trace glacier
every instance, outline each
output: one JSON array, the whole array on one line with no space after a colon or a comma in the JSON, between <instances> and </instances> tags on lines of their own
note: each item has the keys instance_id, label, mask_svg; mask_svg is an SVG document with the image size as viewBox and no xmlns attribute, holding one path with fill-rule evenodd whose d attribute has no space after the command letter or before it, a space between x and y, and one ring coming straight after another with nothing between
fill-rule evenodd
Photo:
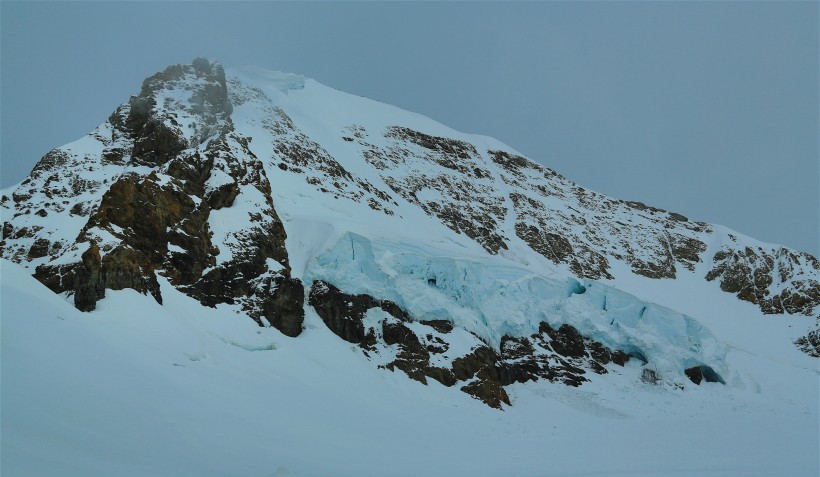
<instances>
[{"instance_id":1,"label":"glacier","mask_svg":"<svg viewBox=\"0 0 820 477\"><path fill-rule=\"evenodd\" d=\"M748 387L727 392L725 386L709 383L685 391L636 382L641 367L637 363L576 388L546 383L515 384L510 391L515 404L501 413L457 391L432 382L424 387L403 374L378 371L367 358L331 333L314 313L308 312L304 335L295 340L260 328L231 305L206 308L162 280L163 306L132 290L111 291L93 314L81 313L13 263L1 261L2 325L2 475L165 476L350 476L377 473L390 476L433 475L632 476L809 477L817 474L818 369L805 361L783 360L732 349L726 359L750 378ZM757 342L767 342L766 333L755 333Z\"/></svg>"},{"instance_id":2,"label":"glacier","mask_svg":"<svg viewBox=\"0 0 820 477\"><path fill-rule=\"evenodd\" d=\"M536 275L528 270L508 265L466 260L438 255L435 251L418 244L381 242L375 243L358 234L346 233L341 236L334 245L311 261L302 279L309 283L317 279L327 281L352 294L364 294L394 302L418 320L446 320L478 337L499 350L502 336L523 337L535 333L543 321L556 328L564 324L572 325L583 335L648 362L656 374L680 385L687 381L683 371L694 366L709 366L722 376L733 376L725 363L726 345L718 342L709 330L690 317L661 306L645 302L612 287L590 280L579 281L571 277L563 280Z\"/></svg>"},{"instance_id":3,"label":"glacier","mask_svg":"<svg viewBox=\"0 0 820 477\"><path fill-rule=\"evenodd\" d=\"M525 475L816 476L819 472L820 366L796 341L817 329L820 267L815 257L640 203L610 198L579 186L493 138L457 132L427 117L336 90L303 76L251 68L231 69L199 58L190 65L175 65L146 79L140 91L86 137L49 152L22 183L0 192L3 235L0 251L2 474L7 475L239 475ZM334 319L362 327L355 340L333 328ZM570 356L562 339L580 345L580 354Z\"/></svg>"}]
</instances>

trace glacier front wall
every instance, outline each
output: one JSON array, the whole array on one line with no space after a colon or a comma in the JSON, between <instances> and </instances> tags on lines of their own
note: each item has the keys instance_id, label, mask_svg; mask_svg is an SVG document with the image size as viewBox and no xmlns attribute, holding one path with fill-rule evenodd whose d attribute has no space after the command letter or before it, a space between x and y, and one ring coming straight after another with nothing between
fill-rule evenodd
<instances>
[{"instance_id":1,"label":"glacier front wall","mask_svg":"<svg viewBox=\"0 0 820 477\"><path fill-rule=\"evenodd\" d=\"M582 335L638 358L659 377L667 382L681 384L688 382L683 371L694 366L710 366L724 381L730 383L737 380L725 362L727 347L716 340L712 333L693 318L658 305L642 301L631 295L595 281L559 280L538 275L529 270L495 262L453 258L436 255L435 250L405 243L374 242L363 236L349 232L341 235L333 245L309 262L303 279L308 284L315 280L324 280L351 294L365 294L396 303L417 320L447 320L475 335L498 350L503 336L522 337L536 333L542 321L556 328L563 324L574 326Z\"/></svg>"}]
</instances>

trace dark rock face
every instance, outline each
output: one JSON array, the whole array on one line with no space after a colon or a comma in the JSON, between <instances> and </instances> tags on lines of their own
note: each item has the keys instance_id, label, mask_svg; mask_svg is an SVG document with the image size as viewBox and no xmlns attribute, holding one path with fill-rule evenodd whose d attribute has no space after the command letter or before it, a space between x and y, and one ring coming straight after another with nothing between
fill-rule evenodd
<instances>
[{"instance_id":1,"label":"dark rock face","mask_svg":"<svg viewBox=\"0 0 820 477\"><path fill-rule=\"evenodd\" d=\"M523 220L515 224L516 235L530 246L535 251L557 264L562 263L568 264L572 272L578 276L595 279L608 278L613 278L609 270L610 266L605 256L582 244L576 250L565 236L549 231L549 227L545 217L536 212L542 206L533 199L517 194L512 194L511 198L516 208L522 210L521 216ZM527 224L533 221L537 223L538 227Z\"/></svg>"},{"instance_id":2,"label":"dark rock face","mask_svg":"<svg viewBox=\"0 0 820 477\"><path fill-rule=\"evenodd\" d=\"M105 284L101 279L100 273L101 265L99 250L96 246L92 246L82 255L82 264L77 267L74 286L75 306L82 311L90 311L96 308L96 302L104 296Z\"/></svg>"},{"instance_id":3,"label":"dark rock face","mask_svg":"<svg viewBox=\"0 0 820 477\"><path fill-rule=\"evenodd\" d=\"M115 117L116 124L122 124L133 138L132 160L148 165L161 165L172 159L189 146L194 146L215 132L221 122L228 120L232 110L228 95L224 71L220 65L211 65L206 59L196 58L193 65L175 65L146 79L143 83L140 94L131 98L129 102L130 109L124 121ZM167 110L157 103L160 99L159 93L171 87L190 88L192 83L196 86L188 102L175 105L176 110ZM181 126L177 119L179 112L190 112L200 117L202 130L194 145L190 144L181 131Z\"/></svg>"},{"instance_id":4,"label":"dark rock face","mask_svg":"<svg viewBox=\"0 0 820 477\"><path fill-rule=\"evenodd\" d=\"M720 288L724 291L736 294L738 298L759 305L764 313L771 314L789 313L811 315L820 304L820 283L814 278L820 270L820 262L809 254L781 248L772 253L761 248L746 247L740 251L725 246L714 255L714 267L706 276L707 280L720 280Z\"/></svg>"},{"instance_id":5,"label":"dark rock face","mask_svg":"<svg viewBox=\"0 0 820 477\"><path fill-rule=\"evenodd\" d=\"M531 161L523 157L503 151L494 151L492 150L487 152L492 156L492 161L504 169L520 178L523 178L522 170L530 169L538 171L541 168Z\"/></svg>"},{"instance_id":6,"label":"dark rock face","mask_svg":"<svg viewBox=\"0 0 820 477\"><path fill-rule=\"evenodd\" d=\"M400 321L394 322L383 321L382 326L382 336L386 345L395 345L399 350L395 360L384 366L392 371L396 367L413 379L427 385L427 376L435 379L446 386L453 386L456 382L453 372L445 368L431 366L430 361L431 353L440 353L442 349L423 346L416 334Z\"/></svg>"},{"instance_id":7,"label":"dark rock face","mask_svg":"<svg viewBox=\"0 0 820 477\"><path fill-rule=\"evenodd\" d=\"M146 255L157 272L205 304L240 303L261 323L274 318L273 305L261 292L291 296L290 277L281 224L275 211L265 170L306 182L331 198L357 201L387 215L396 215L398 195L455 232L469 237L491 254L503 253L512 241L521 240L539 254L582 278L611 279L616 261L627 264L636 275L668 280L702 262L713 228L683 216L633 201L620 201L583 189L555 172L513 152L480 148L466 140L437 136L400 125L390 125L375 132L353 123L337 131L351 155L373 167L381 182L356 176L324 147L300 129L263 91L226 76L221 66L198 57L189 65L174 65L144 80L140 92L110 115L108 122L87 136L101 152L90 155L64 147L48 152L4 204L15 212L4 222L0 251L5 259L42 266L68 254L75 265L94 239L113 234L115 241L98 240L101 257L123 244ZM805 254L774 248L747 250L734 243L719 251L707 279L719 281L721 288L761 307L765 313L797 313L813 316L820 300L817 260ZM211 214L233 206L251 185L266 197L251 227L234 235L242 242L228 262L215 260L226 247L212 239ZM273 135L268 155L256 159L249 146L252 139L235 130L231 118L234 106L251 102L264 113L259 125ZM83 230L72 230L72 236L55 233L50 219L61 214L92 218ZM264 277L268 258L283 266L276 277ZM143 177L129 175L135 165L147 166L156 174Z\"/></svg>"},{"instance_id":8,"label":"dark rock face","mask_svg":"<svg viewBox=\"0 0 820 477\"><path fill-rule=\"evenodd\" d=\"M818 328L809 332L806 336L801 337L795 340L795 345L803 352L813 357L820 358L820 328Z\"/></svg>"},{"instance_id":9,"label":"dark rock face","mask_svg":"<svg viewBox=\"0 0 820 477\"><path fill-rule=\"evenodd\" d=\"M384 136L410 142L428 150L432 153L424 157L446 168L468 173L472 170L471 159L478 155L474 146L462 141L429 135L404 127L395 126L388 129Z\"/></svg>"},{"instance_id":10,"label":"dark rock face","mask_svg":"<svg viewBox=\"0 0 820 477\"><path fill-rule=\"evenodd\" d=\"M275 207L266 171L309 183L328 198L356 201L388 216L397 213L399 196L458 234L464 234L493 255L508 249L510 242L520 240L549 261L565 266L578 277L613 279L614 261L627 264L635 274L658 279L674 278L681 268L696 270L711 236L711 226L637 202L618 201L583 189L549 169L508 151L480 150L466 141L432 135L398 125L371 132L355 124L338 131L350 153L377 171L383 183L358 177L303 131L260 90L242 84L237 78L227 82L223 68L199 57L189 65L175 65L144 80L140 93L116 110L105 125L89 134L100 154L75 153L66 147L48 152L21 185L1 203L15 213L2 224L2 257L36 265L35 276L53 291L73 295L76 308L90 312L107 291L131 288L162 302L157 274L204 305L236 304L261 326L272 326L291 337L303 331L305 286L291 275L284 227ZM512 403L505 387L538 379L578 387L594 375L607 373L633 357L647 363L640 350L616 351L584 336L569 324L554 328L544 322L531 336L502 336L498 349L445 320L416 321L396 303L362 294L346 294L328 282L314 282L307 298L332 333L360 347L368 358L387 357L379 366L427 384L430 379L458 388L495 409ZM717 253L707 280L719 280L721 289L760 306L767 313L814 313L820 303L817 260L805 253L728 245ZM266 157L256 158L257 144L234 127L231 117L234 105L255 100L266 115L259 125L272 134ZM804 352L820 357L820 332L814 331L795 342ZM685 370L694 383L723 380L704 364ZM60 213L79 223L68 237L48 229ZM386 313L377 324L365 319L374 307ZM648 367L642 375L645 382L657 383L661 379ZM454 352L456 342L472 343L468 351ZM220 220L220 214L230 214L232 221Z\"/></svg>"},{"instance_id":11,"label":"dark rock face","mask_svg":"<svg viewBox=\"0 0 820 477\"><path fill-rule=\"evenodd\" d=\"M187 145L177 133L162 122L147 116L150 106L146 101L131 101L131 112L128 123L135 135L135 141L132 153L135 160L144 164L151 166L163 164L185 149Z\"/></svg>"},{"instance_id":12,"label":"dark rock face","mask_svg":"<svg viewBox=\"0 0 820 477\"><path fill-rule=\"evenodd\" d=\"M686 376L695 384L699 385L703 380L703 374L700 367L693 367L685 370Z\"/></svg>"},{"instance_id":13,"label":"dark rock face","mask_svg":"<svg viewBox=\"0 0 820 477\"><path fill-rule=\"evenodd\" d=\"M459 380L468 382L461 390L482 401L491 407L501 409L501 402L510 405L509 397L503 387L499 365L499 354L487 346L481 346L476 348L469 354L454 360L452 366L455 377Z\"/></svg>"},{"instance_id":14,"label":"dark rock face","mask_svg":"<svg viewBox=\"0 0 820 477\"><path fill-rule=\"evenodd\" d=\"M32 246L29 250L28 254L28 258L31 259L39 258L47 256L49 253L50 243L47 239L41 238L37 238Z\"/></svg>"},{"instance_id":15,"label":"dark rock face","mask_svg":"<svg viewBox=\"0 0 820 477\"><path fill-rule=\"evenodd\" d=\"M624 352L611 350L600 343L584 337L573 326L563 325L555 330L546 323L541 324L538 332L529 337L502 337L500 351L493 349L476 337L462 330L456 330L450 322L442 320L415 321L406 312L390 301L376 299L368 295L349 295L325 281L315 281L311 289L309 301L330 330L344 340L359 345L367 356L389 347L397 351L395 359L379 367L391 370L399 369L413 379L425 384L431 378L448 387L457 386L466 393L494 408L502 409L502 403L510 406L511 402L504 386L542 379L577 387L588 380L585 376L588 370L598 374L608 373L606 366L611 363L623 366L629 358ZM453 333L465 333L476 343L466 355L451 356L448 340ZM365 314L372 308L379 308L389 314L389 318L383 319L376 328L367 328L364 321Z\"/></svg>"},{"instance_id":16,"label":"dark rock face","mask_svg":"<svg viewBox=\"0 0 820 477\"><path fill-rule=\"evenodd\" d=\"M430 345L424 346L416 334L403 323L410 321L410 317L396 304L386 300L378 300L368 295L351 295L343 293L333 285L323 281L315 281L311 289L308 302L316 311L331 331L344 340L357 344L366 350L373 351L378 339L373 329L366 330L363 321L364 316L369 309L378 308L392 316L394 320L381 322L380 336L384 344L397 347L399 351L395 360L382 366L389 370L399 369L415 380L427 385L427 377L433 378L447 386L452 386L456 382L450 369L430 366L430 354L441 354L446 348ZM447 329L440 323L436 323L439 329ZM433 341L432 333L427 341ZM442 341L439 345L446 344Z\"/></svg>"},{"instance_id":17,"label":"dark rock face","mask_svg":"<svg viewBox=\"0 0 820 477\"><path fill-rule=\"evenodd\" d=\"M356 144L364 149L361 157L378 170L385 183L398 195L422 209L427 214L437 218L450 229L473 239L492 255L508 248L507 239L500 229L506 215L505 197L492 187L494 176L488 169L479 166L480 155L474 146L463 141L430 135L401 126L391 126L382 134L389 142L387 146L379 146L369 141L367 131L359 126L352 126L350 130ZM420 193L425 190L436 191L440 198L428 198Z\"/></svg>"},{"instance_id":18,"label":"dark rock face","mask_svg":"<svg viewBox=\"0 0 820 477\"><path fill-rule=\"evenodd\" d=\"M453 325L451 322L444 320L422 320L420 323L431 327L439 333L444 334L450 333L453 329Z\"/></svg>"},{"instance_id":19,"label":"dark rock face","mask_svg":"<svg viewBox=\"0 0 820 477\"><path fill-rule=\"evenodd\" d=\"M263 290L263 295L271 297L262 301L261 308L261 316L266 317L270 324L287 336L296 337L301 333L304 319L304 302L305 298L304 288L301 281L294 278L288 278L279 276L271 282L273 286Z\"/></svg>"},{"instance_id":20,"label":"dark rock face","mask_svg":"<svg viewBox=\"0 0 820 477\"><path fill-rule=\"evenodd\" d=\"M347 295L331 284L323 281L315 281L312 286L309 295L308 304L314 308L325 323L337 336L349 342L359 344L372 344L373 337L366 335L362 321L366 312L373 308L380 308L389 313L401 321L407 321L408 317L398 306L391 302L383 300L377 300L368 295Z\"/></svg>"},{"instance_id":21,"label":"dark rock face","mask_svg":"<svg viewBox=\"0 0 820 477\"><path fill-rule=\"evenodd\" d=\"M76 177L68 181L73 189L54 190L54 197L72 197L94 189L101 192L99 203L73 203L69 213L89 218L73 243L54 242L40 236L26 252L30 260L64 252L74 254L74 261L62 266L41 264L34 275L54 291L74 293L75 306L84 311L93 310L107 289L132 288L161 300L156 274L164 275L175 287L210 307L221 303L238 304L260 325L270 324L289 336L299 335L303 320L304 290L300 281L290 277L285 230L274 209L269 182L263 165L248 148L250 139L235 132L230 117L232 109L223 68L198 57L192 65L175 65L145 80L140 93L112 114L106 128L110 137L99 135L95 138L106 146L98 162L121 168L136 165L150 166L150 173L118 172L110 179L90 183L81 179L88 166L80 163ZM240 195L255 204L247 215L246 224L229 231L215 243L211 226L214 212L232 207ZM59 172L73 161L64 151L56 150L44 156L29 179L33 181L60 181ZM24 232L4 224L4 236L12 237ZM14 200L24 201L37 190L31 189ZM44 208L41 217L49 214Z\"/></svg>"},{"instance_id":22,"label":"dark rock face","mask_svg":"<svg viewBox=\"0 0 820 477\"><path fill-rule=\"evenodd\" d=\"M613 351L596 341L583 337L574 327L565 324L555 329L542 321L539 332L528 337L517 338L503 337L501 346L502 370L502 383L506 385L516 382L524 382L542 379L577 387L589 379L585 377L587 369L597 374L604 374L608 372L605 366L612 363L622 366L629 360L628 356L620 350Z\"/></svg>"},{"instance_id":23,"label":"dark rock face","mask_svg":"<svg viewBox=\"0 0 820 477\"><path fill-rule=\"evenodd\" d=\"M691 367L685 370L686 375L694 384L699 385L703 382L715 382L725 384L724 380L709 366L702 365Z\"/></svg>"},{"instance_id":24,"label":"dark rock face","mask_svg":"<svg viewBox=\"0 0 820 477\"><path fill-rule=\"evenodd\" d=\"M694 271L696 263L700 262L700 256L706 249L706 244L696 239L675 233L670 233L669 240L672 256L676 259L678 263L690 270ZM670 216L675 214L670 213Z\"/></svg>"},{"instance_id":25,"label":"dark rock face","mask_svg":"<svg viewBox=\"0 0 820 477\"><path fill-rule=\"evenodd\" d=\"M154 173L144 177L133 175L123 177L111 186L85 228L87 236L93 236L96 230L106 230L148 258L152 276L154 265L175 285L210 307L220 303L242 303L258 323L263 324L261 317L287 334L295 337L301 330L301 302L294 304L304 296L300 282L289 278L284 228L273 209L269 194L270 187L261 168L248 170L233 163L230 155L225 153L226 143L233 141L241 147L244 143L229 134L221 141L214 141L204 154L184 155L174 158L168 170L171 180L165 183ZM215 266L219 249L212 243L209 222L211 211L231 206L242 186L252 186L266 195L268 209L250 219L251 227L241 232L242 241L233 251L233 259ZM234 181L206 193L206 182L218 166L225 166ZM266 272L269 257L284 267L280 276L266 279L259 278ZM195 197L199 193L204 199Z\"/></svg>"},{"instance_id":26,"label":"dark rock face","mask_svg":"<svg viewBox=\"0 0 820 477\"><path fill-rule=\"evenodd\" d=\"M85 229L117 227L125 239L136 248L149 255L154 263L161 263L167 252L168 244L175 242L176 235L184 234L172 232L183 228L180 232L193 232L195 237L207 236L206 216L202 211L198 211L194 201L189 195L170 185L162 186L156 173L145 177L134 175L123 177L111 186L104 196L96 212L89 220ZM197 243L195 247L200 253L195 257L200 267L208 266L207 258L210 247L209 242ZM187 227L183 227L183 219Z\"/></svg>"},{"instance_id":27,"label":"dark rock face","mask_svg":"<svg viewBox=\"0 0 820 477\"><path fill-rule=\"evenodd\" d=\"M56 293L69 292L73 293L76 307L82 311L93 311L96 307L96 302L105 296L105 289L119 290L129 288L144 293L150 293L161 305L162 299L158 283L150 260L143 253L126 246L119 246L101 258L99 246L92 245L82 254L82 262L65 266L56 266L42 265L36 269L35 277Z\"/></svg>"},{"instance_id":28,"label":"dark rock face","mask_svg":"<svg viewBox=\"0 0 820 477\"><path fill-rule=\"evenodd\" d=\"M585 356L586 352L583 339L577 329L569 325L562 325L558 330L554 330L548 324L542 324L541 328L550 338L552 348L560 355L571 358L579 358Z\"/></svg>"},{"instance_id":29,"label":"dark rock face","mask_svg":"<svg viewBox=\"0 0 820 477\"><path fill-rule=\"evenodd\" d=\"M653 278L675 278L677 264L692 270L707 246L695 235L710 230L706 224L691 222L680 214L670 213L636 202L623 202L583 189L553 171L520 156L501 151L489 150L493 162L501 168L503 181L516 190L509 195L515 206L516 217L515 234L537 252L557 264L566 264L575 275L592 279L611 278L610 261L614 259L628 263L634 273ZM553 205L557 200L562 204L557 208Z\"/></svg>"},{"instance_id":30,"label":"dark rock face","mask_svg":"<svg viewBox=\"0 0 820 477\"><path fill-rule=\"evenodd\" d=\"M100 271L101 281L105 287L114 290L129 288L142 293L149 293L161 304L162 300L151 260L144 254L139 251L126 246L118 246L102 258Z\"/></svg>"},{"instance_id":31,"label":"dark rock face","mask_svg":"<svg viewBox=\"0 0 820 477\"><path fill-rule=\"evenodd\" d=\"M352 296L343 293L335 287L325 282L314 282L309 294L308 302L316 311L331 331L344 340L356 344L365 343L365 335L364 326L362 322L365 312L369 309L377 306L376 300L369 296Z\"/></svg>"}]
</instances>

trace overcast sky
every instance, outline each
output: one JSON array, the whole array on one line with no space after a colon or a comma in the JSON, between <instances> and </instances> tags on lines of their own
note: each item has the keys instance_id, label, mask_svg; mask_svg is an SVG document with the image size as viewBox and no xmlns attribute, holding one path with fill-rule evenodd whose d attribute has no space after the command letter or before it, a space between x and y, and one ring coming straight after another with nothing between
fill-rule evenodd
<instances>
[{"instance_id":1,"label":"overcast sky","mask_svg":"<svg viewBox=\"0 0 820 477\"><path fill-rule=\"evenodd\" d=\"M749 235L819 255L820 203L818 2L397 3L53 3L1 1L0 6L0 106L0 186L7 187L21 180L45 152L88 133L139 89L143 78L170 65L206 55L228 66L254 65L303 74L333 87L421 113L461 131L493 136L588 188L625 200L637 200L705 221L723 224Z\"/></svg>"}]
</instances>

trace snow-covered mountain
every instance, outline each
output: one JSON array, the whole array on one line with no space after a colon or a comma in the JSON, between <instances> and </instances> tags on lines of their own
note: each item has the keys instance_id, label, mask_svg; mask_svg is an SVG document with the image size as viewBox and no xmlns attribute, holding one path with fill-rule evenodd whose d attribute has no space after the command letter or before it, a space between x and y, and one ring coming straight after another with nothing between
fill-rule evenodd
<instances>
[{"instance_id":1,"label":"snow-covered mountain","mask_svg":"<svg viewBox=\"0 0 820 477\"><path fill-rule=\"evenodd\" d=\"M68 465L87 475L131 464L134 475L203 475L207 466L189 467L158 450L173 466L152 465L125 451L102 460L112 444L100 438L114 424L74 422L56 410L45 420L35 409L53 404L48 389L72 395L64 412L92 415L100 395L90 382L123 384L117 373L131 372L144 402L123 391L109 395L139 415L167 404L158 421L178 428L180 436L212 432L206 424L190 427L193 414L176 412L193 396L219 395L193 407L209 413L219 399L242 408L221 424L221 413L203 421L242 434L224 458L243 459L239 475L273 475L280 466L285 472L404 475L426 473L496 475L506 467L489 465L485 455L459 467L465 448L436 453L428 468L418 462L387 468L410 448L460 441L467 447L509 438L499 449L520 454L512 474L549 475L551 459L560 471L629 475L652 468L701 475L715 469L813 475L817 468L817 405L820 293L820 263L811 256L639 203L613 199L583 188L491 138L460 133L425 117L333 89L301 76L256 69L225 70L217 64L198 58L190 65L175 65L145 80L141 90L89 135L48 153L21 184L3 193L3 459L14 471L55 468L31 464L37 447L48 441L56 465ZM636 439L664 420L655 405L680 418L703 409L727 454L708 451L698 466L670 457L671 466L623 465L620 444L601 454L619 464L595 465L542 455L541 444L557 445L539 426L580 422L585 434L612 427ZM382 453L370 467L335 449L326 463L313 463L304 426L332 426L336 437L369 434L344 445L368 455L367 445ZM765 421L765 430L793 432L795 442L767 465L733 466L732 461L761 458L761 427L747 422L773 413L784 418ZM238 449L256 449L260 442L278 446L281 465L267 468ZM256 413L276 417L293 441L269 435L247 419ZM61 365L57 373L34 347L39 333ZM579 452L577 429L558 448ZM79 458L72 448L73 430L87 447ZM476 437L488 420L506 422ZM109 412L113 423L130 423L129 417ZM344 415L346 408L362 415L364 424ZM701 431L685 425L677 440ZM411 422L396 422L398 412L410 412ZM375 418L400 427L376 429ZM327 436L320 438L319 452L333 445ZM729 445L729 436L748 431L748 435ZM219 447L208 436L200 449ZM303 423L287 409L310 415ZM661 449L652 442L641 457ZM473 434L441 429L456 425ZM196 444L173 447L184 454ZM105 366L86 355L98 352ZM397 438L395 449L382 441Z\"/></svg>"}]
</instances>

